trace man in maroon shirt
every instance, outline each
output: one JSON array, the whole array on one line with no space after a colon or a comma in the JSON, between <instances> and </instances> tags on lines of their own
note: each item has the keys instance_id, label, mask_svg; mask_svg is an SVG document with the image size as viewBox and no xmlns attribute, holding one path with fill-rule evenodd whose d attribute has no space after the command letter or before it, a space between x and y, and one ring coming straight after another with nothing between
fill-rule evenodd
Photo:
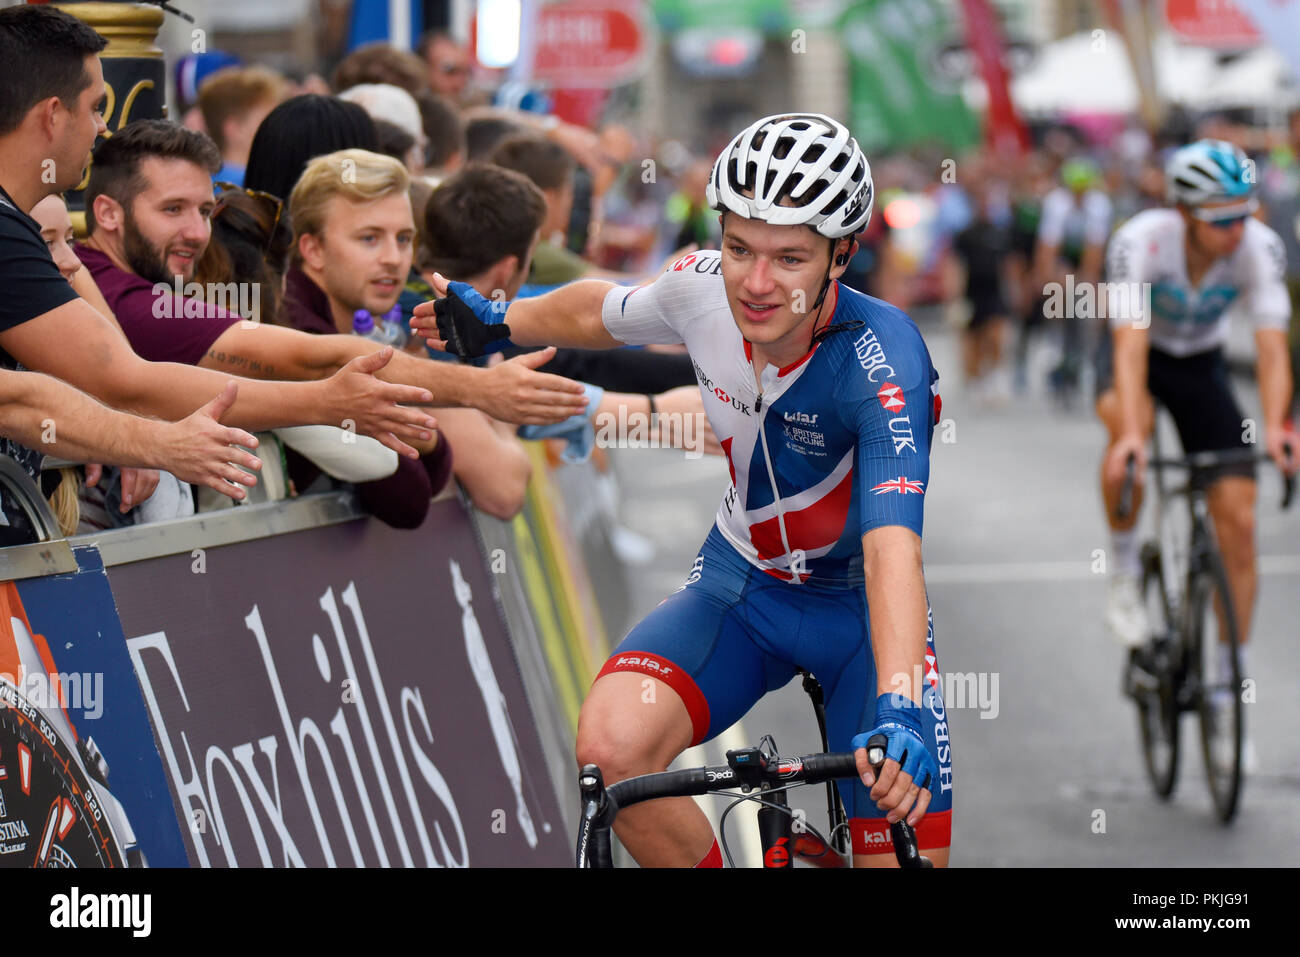
<instances>
[{"instance_id":1,"label":"man in maroon shirt","mask_svg":"<svg viewBox=\"0 0 1300 957\"><path fill-rule=\"evenodd\" d=\"M379 344L353 335L312 336L292 329L244 321L227 311L174 296L175 276L188 283L211 235L209 216L216 203L210 178L221 157L208 136L163 120L141 120L127 125L97 147L86 193L88 239L75 250L92 275L135 351L148 360L182 362L260 379L314 380L329 376L356 360L381 352ZM583 409L586 399L579 383L533 370L551 355L524 356L488 370L439 362L398 352L376 375L390 382L418 386L432 395L432 406L473 406L503 420L527 424L558 422ZM424 441L422 451L432 448L432 440Z\"/></svg>"}]
</instances>

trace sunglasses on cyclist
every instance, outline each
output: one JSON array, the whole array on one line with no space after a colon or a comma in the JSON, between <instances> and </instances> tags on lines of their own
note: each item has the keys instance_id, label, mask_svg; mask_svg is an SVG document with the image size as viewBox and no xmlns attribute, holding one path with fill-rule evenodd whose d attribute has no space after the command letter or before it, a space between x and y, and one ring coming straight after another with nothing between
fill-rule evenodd
<instances>
[{"instance_id":1,"label":"sunglasses on cyclist","mask_svg":"<svg viewBox=\"0 0 1300 957\"><path fill-rule=\"evenodd\" d=\"M1214 208L1196 208L1191 211L1194 218L1220 229L1228 229L1241 223L1253 213L1258 206L1258 202L1252 198L1250 201L1229 206Z\"/></svg>"},{"instance_id":2,"label":"sunglasses on cyclist","mask_svg":"<svg viewBox=\"0 0 1300 957\"><path fill-rule=\"evenodd\" d=\"M1242 215L1221 219L1202 220L1213 228L1225 230L1230 229L1237 225L1243 223L1249 216Z\"/></svg>"}]
</instances>

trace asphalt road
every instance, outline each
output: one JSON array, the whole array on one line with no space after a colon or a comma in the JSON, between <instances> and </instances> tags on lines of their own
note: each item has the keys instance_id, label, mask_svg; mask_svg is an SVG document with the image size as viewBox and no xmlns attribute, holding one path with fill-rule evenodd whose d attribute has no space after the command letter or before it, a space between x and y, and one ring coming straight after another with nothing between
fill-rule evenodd
<instances>
[{"instance_id":1,"label":"asphalt road","mask_svg":"<svg viewBox=\"0 0 1300 957\"><path fill-rule=\"evenodd\" d=\"M1053 408L1040 386L1051 357L1048 343L1031 357L1030 393L998 409L979 405L962 389L956 335L934 317L919 321L941 380L950 443L935 440L923 550L941 672L976 676L964 708L950 695L955 790L952 863L956 866L1297 866L1300 858L1300 664L1294 651L1300 622L1300 508L1279 512L1280 480L1272 469L1262 471L1258 517L1261 575L1251 662L1258 700L1246 709L1262 769L1247 781L1237 821L1228 828L1216 823L1205 781L1195 718L1183 718L1179 784L1169 804L1154 797L1142 769L1134 708L1119 692L1122 652L1103 631L1105 577L1093 572L1095 550L1108 548L1096 477L1105 432L1087 408L1069 414ZM625 450L613 455L622 484L624 524L655 543L655 559L632 570L634 621L682 583L728 483L721 459L686 460L679 451ZM763 699L730 733L687 754L675 766L722 762L722 752L771 733L785 755L821 750L812 710L797 681ZM739 862L757 863L754 829L739 811L727 820ZM815 825L825 819L824 791L817 787L794 799ZM1258 399L1250 383L1239 383L1238 396L1250 416L1258 413ZM715 818L724 805L717 799L701 799Z\"/></svg>"}]
</instances>

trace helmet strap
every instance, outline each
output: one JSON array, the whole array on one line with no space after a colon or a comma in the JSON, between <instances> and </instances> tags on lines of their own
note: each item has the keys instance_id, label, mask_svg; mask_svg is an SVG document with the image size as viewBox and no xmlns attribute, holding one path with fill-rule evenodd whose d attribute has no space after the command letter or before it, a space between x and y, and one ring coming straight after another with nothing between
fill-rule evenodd
<instances>
[{"instance_id":1,"label":"helmet strap","mask_svg":"<svg viewBox=\"0 0 1300 957\"><path fill-rule=\"evenodd\" d=\"M810 352L817 340L817 326L820 321L820 312L831 282L829 274L834 265L835 259L835 249L838 241L832 238L828 265L821 286L820 291L812 307L817 312L813 325L813 330L810 334L809 350Z\"/></svg>"}]
</instances>

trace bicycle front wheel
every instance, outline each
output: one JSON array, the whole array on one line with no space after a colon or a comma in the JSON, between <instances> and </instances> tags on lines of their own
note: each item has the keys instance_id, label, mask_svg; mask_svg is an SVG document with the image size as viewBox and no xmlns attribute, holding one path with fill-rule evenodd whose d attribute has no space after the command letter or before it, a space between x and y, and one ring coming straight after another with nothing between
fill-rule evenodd
<instances>
[{"instance_id":1,"label":"bicycle front wheel","mask_svg":"<svg viewBox=\"0 0 1300 957\"><path fill-rule=\"evenodd\" d=\"M1243 781L1242 768L1242 748L1244 732L1244 710L1242 697L1237 619L1221 561L1215 553L1211 553L1207 565L1191 584L1189 608L1189 648L1196 681L1196 707L1200 718L1202 749L1208 782L1217 816L1224 823L1230 822L1236 813Z\"/></svg>"},{"instance_id":2,"label":"bicycle front wheel","mask_svg":"<svg viewBox=\"0 0 1300 957\"><path fill-rule=\"evenodd\" d=\"M1175 682L1168 653L1175 633L1162 571L1163 567L1158 547L1150 542L1143 550L1143 597L1151 630L1151 638L1144 652L1146 668L1136 675L1130 665L1129 686L1138 708L1139 730L1145 768L1156 794L1165 799L1170 797L1176 784L1179 755L1179 712Z\"/></svg>"}]
</instances>

